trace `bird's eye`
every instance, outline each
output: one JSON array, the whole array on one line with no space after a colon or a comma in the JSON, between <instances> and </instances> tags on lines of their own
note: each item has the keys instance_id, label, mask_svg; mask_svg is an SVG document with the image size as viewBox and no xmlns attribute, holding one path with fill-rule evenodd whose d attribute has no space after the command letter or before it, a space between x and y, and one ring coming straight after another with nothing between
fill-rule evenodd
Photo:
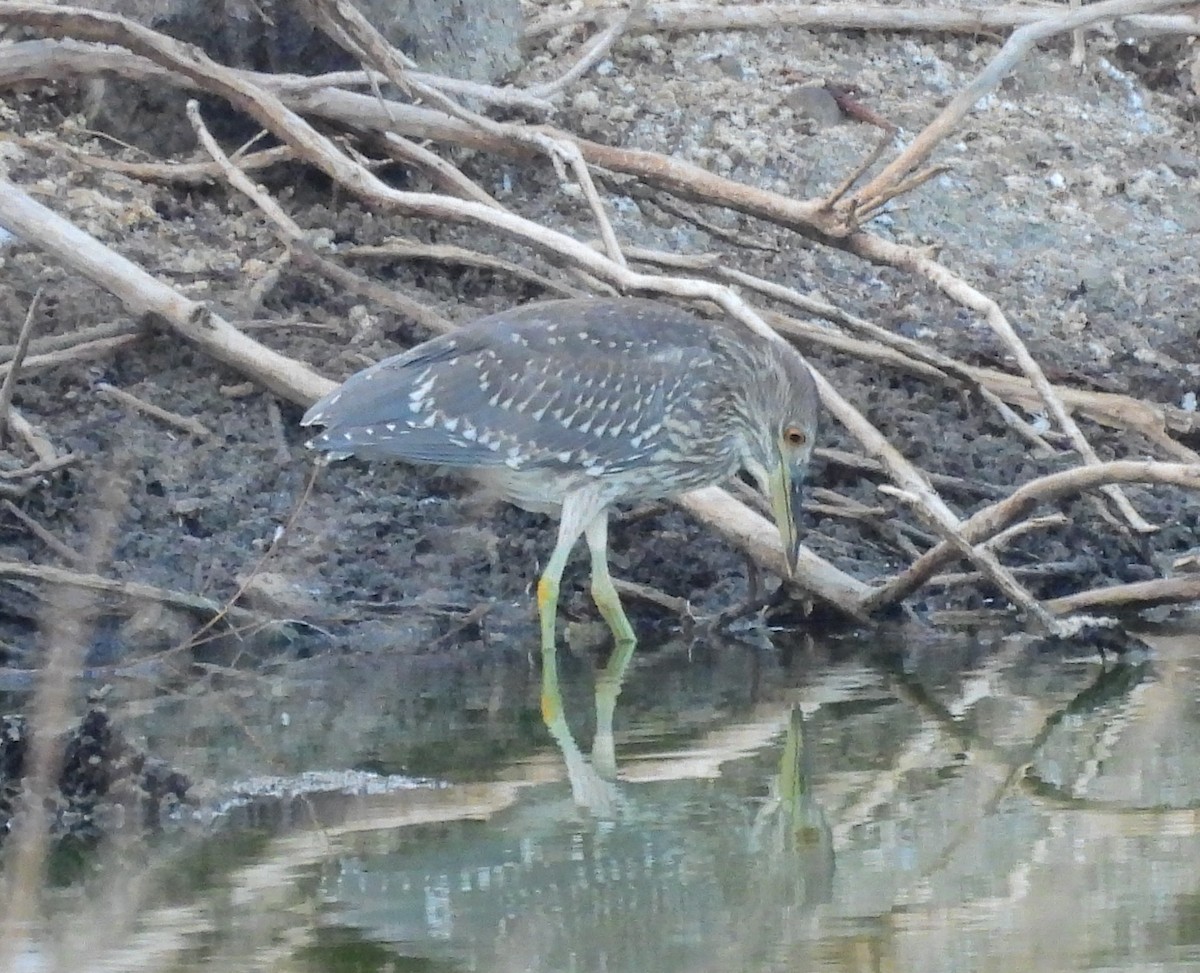
<instances>
[{"instance_id":1,"label":"bird's eye","mask_svg":"<svg viewBox=\"0 0 1200 973\"><path fill-rule=\"evenodd\" d=\"M793 447L800 447L806 444L808 436L805 430L798 426L792 425L785 428L783 435L786 442Z\"/></svg>"}]
</instances>

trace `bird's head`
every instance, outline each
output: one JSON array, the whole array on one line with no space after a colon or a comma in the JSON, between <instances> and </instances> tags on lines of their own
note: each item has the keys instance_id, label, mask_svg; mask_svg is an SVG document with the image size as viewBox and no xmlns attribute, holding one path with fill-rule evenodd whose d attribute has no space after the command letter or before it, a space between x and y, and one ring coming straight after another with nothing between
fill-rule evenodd
<instances>
[{"instance_id":1,"label":"bird's head","mask_svg":"<svg viewBox=\"0 0 1200 973\"><path fill-rule=\"evenodd\" d=\"M797 525L800 520L805 480L817 433L819 406L817 389L807 366L798 353L781 342L772 342L768 350L766 366L759 369L759 379L746 393L755 417L754 430L745 459L745 466L771 504L773 515L781 535L788 573L795 574L799 555L800 541Z\"/></svg>"}]
</instances>

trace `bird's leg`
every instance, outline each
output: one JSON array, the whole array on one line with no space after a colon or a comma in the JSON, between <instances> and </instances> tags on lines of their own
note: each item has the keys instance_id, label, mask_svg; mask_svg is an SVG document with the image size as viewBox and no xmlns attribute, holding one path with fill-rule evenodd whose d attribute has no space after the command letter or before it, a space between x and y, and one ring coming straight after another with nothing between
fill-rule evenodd
<instances>
[{"instance_id":1,"label":"bird's leg","mask_svg":"<svg viewBox=\"0 0 1200 973\"><path fill-rule=\"evenodd\" d=\"M581 510L569 502L564 504L555 546L538 583L537 592L541 641L542 667L541 709L544 722L553 734L566 730L565 720L558 680L556 649L556 628L557 608L561 579L572 548L583 529Z\"/></svg>"},{"instance_id":2,"label":"bird's leg","mask_svg":"<svg viewBox=\"0 0 1200 973\"><path fill-rule=\"evenodd\" d=\"M616 774L615 746L612 727L615 708L626 669L636 648L636 634L625 613L608 569L607 556L607 514L601 511L584 529L591 557L591 594L598 608L613 634L615 642L614 649L604 670L597 678L595 691L596 729L592 752L593 764L601 775L612 777Z\"/></svg>"}]
</instances>

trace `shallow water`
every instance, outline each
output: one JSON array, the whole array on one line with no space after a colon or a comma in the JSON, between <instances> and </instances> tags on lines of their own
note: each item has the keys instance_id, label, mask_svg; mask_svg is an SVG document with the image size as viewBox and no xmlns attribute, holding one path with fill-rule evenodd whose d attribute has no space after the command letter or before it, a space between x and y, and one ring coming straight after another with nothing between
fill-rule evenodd
<instances>
[{"instance_id":1,"label":"shallow water","mask_svg":"<svg viewBox=\"0 0 1200 973\"><path fill-rule=\"evenodd\" d=\"M1160 638L1151 657L1126 665L1040 653L1018 638L905 641L897 635L867 645L802 639L779 645L672 645L638 655L616 716L617 780L604 780L587 756L592 734L589 665L564 661L566 711L580 749L556 750L537 718L537 677L522 660L417 665L382 656L309 661L268 677L118 703L155 749L210 775L207 819L150 843L112 843L60 887L26 968L492 971L1057 970L1200 969L1200 638Z\"/></svg>"}]
</instances>

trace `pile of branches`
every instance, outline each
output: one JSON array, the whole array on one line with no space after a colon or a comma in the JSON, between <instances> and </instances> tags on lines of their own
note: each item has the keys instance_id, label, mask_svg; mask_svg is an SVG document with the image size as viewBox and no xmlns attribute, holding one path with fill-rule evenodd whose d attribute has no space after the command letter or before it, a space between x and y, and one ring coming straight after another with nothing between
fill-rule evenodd
<instances>
[{"instance_id":1,"label":"pile of branches","mask_svg":"<svg viewBox=\"0 0 1200 973\"><path fill-rule=\"evenodd\" d=\"M1051 383L996 301L941 264L927 250L883 239L866 226L882 207L942 171L928 162L939 142L1042 40L1118 18L1138 17L1150 28L1200 33L1200 19L1166 0L1108 0L1061 13L1002 7L988 13L990 29L1015 28L997 56L897 156L879 166L892 135L825 197L799 200L717 175L669 155L603 144L548 125L494 117L537 119L624 34L654 30L792 23L803 26L828 8L767 4L750 7L644 4L533 23L533 37L582 20L596 28L572 64L553 81L526 88L490 86L421 74L349 4L335 0L303 0L306 14L363 65L363 71L313 77L256 73L222 66L193 47L121 17L65 6L6 1L0 8L0 28L22 28L39 36L0 49L0 85L113 73L148 84L167 84L222 99L279 140L276 148L228 156L208 131L195 100L186 113L209 160L185 165L229 185L252 200L288 250L288 258L437 332L452 327L437 311L357 275L318 252L281 204L246 173L290 159L312 166L366 206L411 217L474 225L540 253L592 293L660 296L723 312L759 332L775 328L804 349L826 349L977 393L1023 440L1054 453L1047 437L1017 411L1043 412L1076 465L1025 483L968 517L961 517L933 487L937 480L918 469L814 367L824 408L860 447L856 463L891 480L878 488L908 507L940 540L894 575L869 586L805 549L796 585L851 617L865 618L899 604L954 562L965 561L1036 628L1060 635L1071 629L1073 613L1102 607L1187 602L1200 598L1200 577L1186 575L1089 590L1047 602L1036 599L998 556L1006 541L1039 525L1029 514L1039 502L1096 490L1117 531L1152 532L1121 484L1168 484L1190 490L1200 489L1200 456L1180 440L1198 429L1193 413L1127 396L1075 389ZM752 217L865 261L917 276L986 322L1016 364L1012 373L965 364L924 343L891 332L829 303L713 259L624 246L610 222L595 174L616 174L654 194ZM40 204L15 183L0 178L0 224L118 297L134 315L152 314L203 351L284 399L306 406L334 385L302 363L264 347L201 302L196 302ZM588 205L599 246L551 229L503 205L450 160L462 148L509 160L549 160L565 196ZM710 488L681 497L680 505L770 569L784 572L777 532L762 515L724 489ZM1101 461L1079 420L1143 437L1160 459ZM366 136L392 160L423 174L436 191L406 191L387 184L348 145ZM7 427L20 436L24 427L8 402L23 350L3 370ZM546 279L520 264L474 253L469 258L543 285ZM43 441L26 476L43 475L60 460ZM859 8L848 5L836 23L854 27ZM98 355L121 337L94 335ZM974 12L956 30L985 26ZM323 134L333 128L353 135L342 140ZM71 572L61 571L52 580L69 584Z\"/></svg>"}]
</instances>

